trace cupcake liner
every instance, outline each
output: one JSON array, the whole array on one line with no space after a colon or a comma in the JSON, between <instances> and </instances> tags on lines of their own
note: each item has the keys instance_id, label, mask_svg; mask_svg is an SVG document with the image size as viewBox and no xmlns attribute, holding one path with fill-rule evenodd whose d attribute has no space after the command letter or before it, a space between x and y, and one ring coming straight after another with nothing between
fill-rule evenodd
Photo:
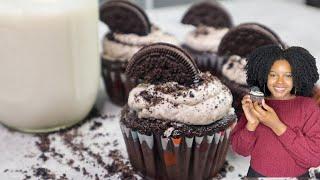
<instances>
[{"instance_id":1,"label":"cupcake liner","mask_svg":"<svg viewBox=\"0 0 320 180\"><path fill-rule=\"evenodd\" d=\"M250 98L252 102L259 102L257 103L262 104L262 100L264 99L264 96L257 96L250 94Z\"/></svg>"},{"instance_id":2,"label":"cupcake liner","mask_svg":"<svg viewBox=\"0 0 320 180\"><path fill-rule=\"evenodd\" d=\"M165 137L163 133L157 133L145 134L137 132L132 129L128 128L121 122L120 124L127 148L130 161L135 170L139 171L143 176L144 178L161 179L187 179L191 180L196 179L207 179L215 176L222 167L225 161L229 140L230 131L232 126L229 127L225 130L213 134L200 137L195 136L191 137L184 136L172 137Z\"/></svg>"},{"instance_id":3,"label":"cupcake liner","mask_svg":"<svg viewBox=\"0 0 320 180\"><path fill-rule=\"evenodd\" d=\"M111 102L112 102L117 105L122 106L126 104L128 99L128 97L130 90L134 88L138 83L137 81L131 78L127 78L125 74L125 68L127 64L126 62L112 61L104 59L102 59L102 74L105 85L106 91L110 98Z\"/></svg>"}]
</instances>

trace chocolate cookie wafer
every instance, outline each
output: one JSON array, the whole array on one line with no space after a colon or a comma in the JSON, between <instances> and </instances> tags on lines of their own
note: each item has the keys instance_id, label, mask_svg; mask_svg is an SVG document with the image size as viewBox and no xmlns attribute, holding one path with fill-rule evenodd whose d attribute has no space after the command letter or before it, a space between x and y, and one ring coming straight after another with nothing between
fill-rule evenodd
<instances>
[{"instance_id":1,"label":"chocolate cookie wafer","mask_svg":"<svg viewBox=\"0 0 320 180\"><path fill-rule=\"evenodd\" d=\"M136 5L128 1L124 0L111 0L101 5L100 10L100 20L104 22L104 23L108 25L112 32L124 33L126 34L131 33L141 35L147 35L151 30L151 25L147 16L143 10Z\"/></svg>"},{"instance_id":2,"label":"chocolate cookie wafer","mask_svg":"<svg viewBox=\"0 0 320 180\"><path fill-rule=\"evenodd\" d=\"M180 48L176 46L170 44L164 43L157 43L150 45L146 46L136 53L132 58L128 64L126 71L128 77L142 80L147 83L157 84L172 81L177 82L180 84L189 85L194 83L197 79L199 71L194 61L189 54Z\"/></svg>"},{"instance_id":3,"label":"chocolate cookie wafer","mask_svg":"<svg viewBox=\"0 0 320 180\"><path fill-rule=\"evenodd\" d=\"M213 2L205 1L206 2L197 3L190 7L190 8L183 17L182 21L180 21L184 24L190 24L195 26L199 26L203 25L218 28L222 28L226 27L230 28L233 25L231 17L227 11L217 2Z\"/></svg>"},{"instance_id":4,"label":"chocolate cookie wafer","mask_svg":"<svg viewBox=\"0 0 320 180\"><path fill-rule=\"evenodd\" d=\"M285 46L278 36L270 29L263 25L256 23L244 23L246 24L241 24L231 29L222 39L218 49L218 53L221 57L221 55L238 55L242 57L246 57L247 55L255 49L261 46L272 44L277 44L282 47L286 47Z\"/></svg>"}]
</instances>

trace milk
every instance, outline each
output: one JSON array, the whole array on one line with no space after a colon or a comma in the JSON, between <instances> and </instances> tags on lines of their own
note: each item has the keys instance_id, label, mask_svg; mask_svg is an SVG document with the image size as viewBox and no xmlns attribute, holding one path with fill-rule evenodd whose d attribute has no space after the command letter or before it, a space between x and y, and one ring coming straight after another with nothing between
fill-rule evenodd
<instances>
[{"instance_id":1,"label":"milk","mask_svg":"<svg viewBox=\"0 0 320 180\"><path fill-rule=\"evenodd\" d=\"M69 126L83 119L88 113L94 104L97 93L99 83L100 67L98 49L98 2L94 0L1 0L0 7L0 122L12 128L27 132L43 132L50 131Z\"/></svg>"}]
</instances>

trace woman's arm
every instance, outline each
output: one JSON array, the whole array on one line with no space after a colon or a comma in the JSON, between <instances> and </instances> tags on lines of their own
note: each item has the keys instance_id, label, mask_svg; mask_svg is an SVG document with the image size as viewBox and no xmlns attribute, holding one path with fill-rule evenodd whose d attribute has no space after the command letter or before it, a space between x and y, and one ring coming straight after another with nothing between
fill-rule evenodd
<instances>
[{"instance_id":1,"label":"woman's arm","mask_svg":"<svg viewBox=\"0 0 320 180\"><path fill-rule=\"evenodd\" d=\"M294 128L294 129L287 127L286 131L278 137L278 138L292 158L294 158L299 165L306 168L315 167L320 165L320 108L315 105L311 108L306 107L306 111L311 111L306 116L304 120L306 122L302 130Z\"/></svg>"},{"instance_id":2,"label":"woman's arm","mask_svg":"<svg viewBox=\"0 0 320 180\"><path fill-rule=\"evenodd\" d=\"M231 139L232 149L239 154L243 156L249 156L251 153L254 147L256 140L256 138L255 131L249 131L246 126L248 121L243 114L242 116L233 130L232 129L231 135Z\"/></svg>"}]
</instances>

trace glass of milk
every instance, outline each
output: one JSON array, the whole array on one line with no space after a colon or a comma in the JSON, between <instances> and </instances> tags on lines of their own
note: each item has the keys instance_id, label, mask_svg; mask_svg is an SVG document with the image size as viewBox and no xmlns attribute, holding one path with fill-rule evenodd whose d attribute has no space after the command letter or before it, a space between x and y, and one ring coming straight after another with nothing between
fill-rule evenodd
<instances>
[{"instance_id":1,"label":"glass of milk","mask_svg":"<svg viewBox=\"0 0 320 180\"><path fill-rule=\"evenodd\" d=\"M100 69L98 46L98 0L1 0L0 7L0 122L11 128L25 132L48 132L68 127L82 120L89 112L93 106L99 85Z\"/></svg>"}]
</instances>

